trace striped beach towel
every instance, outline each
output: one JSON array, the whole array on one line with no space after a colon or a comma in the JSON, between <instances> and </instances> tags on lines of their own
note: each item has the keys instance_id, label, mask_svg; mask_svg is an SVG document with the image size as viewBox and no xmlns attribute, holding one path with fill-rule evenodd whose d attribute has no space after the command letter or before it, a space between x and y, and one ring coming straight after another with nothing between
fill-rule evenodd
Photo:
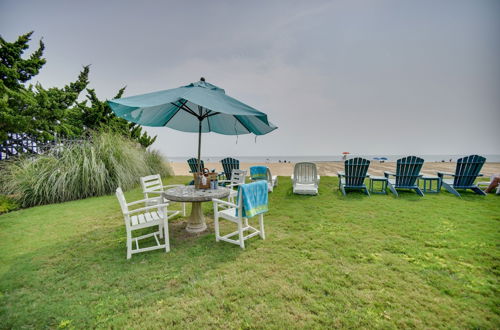
<instances>
[{"instance_id":1,"label":"striped beach towel","mask_svg":"<svg viewBox=\"0 0 500 330\"><path fill-rule=\"evenodd\" d=\"M239 191L238 198L242 198L242 217L250 218L254 216L268 211L268 189L266 181L258 181L248 184L244 184L239 187ZM238 216L238 212L236 215Z\"/></svg>"},{"instance_id":2,"label":"striped beach towel","mask_svg":"<svg viewBox=\"0 0 500 330\"><path fill-rule=\"evenodd\" d=\"M253 166L251 167L250 168L250 175L252 180L266 180L268 179L267 175L268 169L266 166Z\"/></svg>"}]
</instances>

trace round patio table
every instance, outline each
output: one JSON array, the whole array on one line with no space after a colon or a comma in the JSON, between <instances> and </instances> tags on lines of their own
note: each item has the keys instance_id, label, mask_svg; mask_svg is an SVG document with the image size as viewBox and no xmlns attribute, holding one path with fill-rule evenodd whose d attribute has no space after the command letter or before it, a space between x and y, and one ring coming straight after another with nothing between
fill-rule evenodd
<instances>
[{"instance_id":1,"label":"round patio table","mask_svg":"<svg viewBox=\"0 0 500 330\"><path fill-rule=\"evenodd\" d=\"M192 206L191 213L185 230L191 233L196 233L204 231L207 228L202 210L202 203L210 201L214 198L221 199L229 196L230 192L230 189L222 187L218 187L217 189L195 189L193 185L188 186L181 186L169 189L163 192L163 197L170 201L181 202L191 202Z\"/></svg>"}]
</instances>

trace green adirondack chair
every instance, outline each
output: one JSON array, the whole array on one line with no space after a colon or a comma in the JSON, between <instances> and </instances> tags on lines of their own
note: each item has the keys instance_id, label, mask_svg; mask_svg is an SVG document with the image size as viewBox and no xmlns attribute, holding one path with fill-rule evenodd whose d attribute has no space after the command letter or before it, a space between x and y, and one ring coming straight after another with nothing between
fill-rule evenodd
<instances>
[{"instance_id":1,"label":"green adirondack chair","mask_svg":"<svg viewBox=\"0 0 500 330\"><path fill-rule=\"evenodd\" d=\"M197 158L191 158L187 160L187 162L190 168L190 173L200 172L199 171L198 165ZM203 160L200 160L202 170L204 168L205 168Z\"/></svg>"},{"instance_id":2,"label":"green adirondack chair","mask_svg":"<svg viewBox=\"0 0 500 330\"><path fill-rule=\"evenodd\" d=\"M364 183L364 180L369 176L367 172L371 161L363 158L357 157L355 158L349 159L344 162L345 171L341 171L337 172L339 181L339 188L345 197L346 193L346 190L363 190L368 195L370 195L368 189Z\"/></svg>"},{"instance_id":3,"label":"green adirondack chair","mask_svg":"<svg viewBox=\"0 0 500 330\"><path fill-rule=\"evenodd\" d=\"M394 195L398 196L397 189L406 189L415 190L418 195L425 196L417 184L417 180L420 176L420 171L424 163L424 159L414 156L409 156L397 160L396 173L385 171L384 175L388 180L388 187ZM391 178L392 175L396 178Z\"/></svg>"},{"instance_id":4,"label":"green adirondack chair","mask_svg":"<svg viewBox=\"0 0 500 330\"><path fill-rule=\"evenodd\" d=\"M480 172L486 160L484 157L477 155L469 155L471 156L464 157L457 160L456 170L455 173L439 172L437 173L441 180L441 185L449 192L461 198L461 196L456 189L462 190L471 189L476 193L482 195L487 195L474 183L477 177L484 176ZM452 176L454 179L444 179L444 176Z\"/></svg>"},{"instance_id":5,"label":"green adirondack chair","mask_svg":"<svg viewBox=\"0 0 500 330\"><path fill-rule=\"evenodd\" d=\"M224 174L226 180L231 180L231 174L233 169L240 169L240 164L239 160L229 157L222 159L221 162L223 169L223 173L220 174Z\"/></svg>"}]
</instances>

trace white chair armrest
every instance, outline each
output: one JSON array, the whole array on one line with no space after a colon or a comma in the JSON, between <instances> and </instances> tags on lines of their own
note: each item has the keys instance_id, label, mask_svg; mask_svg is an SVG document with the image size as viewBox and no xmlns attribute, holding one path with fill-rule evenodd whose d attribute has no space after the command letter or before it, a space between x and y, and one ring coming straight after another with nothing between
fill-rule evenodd
<instances>
[{"instance_id":1,"label":"white chair armrest","mask_svg":"<svg viewBox=\"0 0 500 330\"><path fill-rule=\"evenodd\" d=\"M489 186L491 183L491 181L480 181L475 185L480 186Z\"/></svg>"},{"instance_id":2,"label":"white chair armrest","mask_svg":"<svg viewBox=\"0 0 500 330\"><path fill-rule=\"evenodd\" d=\"M154 194L160 194L164 191L156 190L144 190L143 193Z\"/></svg>"},{"instance_id":3,"label":"white chair armrest","mask_svg":"<svg viewBox=\"0 0 500 330\"><path fill-rule=\"evenodd\" d=\"M217 207L219 203L220 204L231 207L235 207L233 208L239 207L236 204L225 201L218 199L214 198L213 197L212 202L216 204Z\"/></svg>"},{"instance_id":4,"label":"white chair armrest","mask_svg":"<svg viewBox=\"0 0 500 330\"><path fill-rule=\"evenodd\" d=\"M132 210L126 213L128 214L132 214L146 211L152 209L164 208L165 207L169 205L167 204L156 204L158 205L153 205L140 208Z\"/></svg>"},{"instance_id":5,"label":"white chair armrest","mask_svg":"<svg viewBox=\"0 0 500 330\"><path fill-rule=\"evenodd\" d=\"M149 202L156 202L160 201L160 197L152 197L154 198L149 198L135 201L127 204L127 206L137 205L137 204Z\"/></svg>"},{"instance_id":6,"label":"white chair armrest","mask_svg":"<svg viewBox=\"0 0 500 330\"><path fill-rule=\"evenodd\" d=\"M235 184L231 184L227 186L228 188L232 189L233 187L237 187L243 184L244 183L233 183Z\"/></svg>"}]
</instances>

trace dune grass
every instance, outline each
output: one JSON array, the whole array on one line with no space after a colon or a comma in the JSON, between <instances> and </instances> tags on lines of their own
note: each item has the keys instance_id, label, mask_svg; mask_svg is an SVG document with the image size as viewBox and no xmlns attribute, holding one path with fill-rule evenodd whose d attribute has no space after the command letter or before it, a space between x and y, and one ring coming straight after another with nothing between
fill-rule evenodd
<instances>
[{"instance_id":1,"label":"dune grass","mask_svg":"<svg viewBox=\"0 0 500 330\"><path fill-rule=\"evenodd\" d=\"M125 257L125 230L117 201L113 195L24 209L0 215L0 328L43 328L47 327L88 328L96 327L135 328L297 328L310 327L391 328L409 327L430 328L498 328L500 324L498 287L499 281L500 198L493 195L483 197L467 193L460 199L446 192L421 198L412 193L403 193L400 198L381 195L368 197L356 192L342 198L336 187L336 178L322 178L319 197L292 195L290 179L281 177L279 186L270 196L270 211L265 217L267 240L255 238L248 241L246 251L226 243L215 243L211 219L208 232L195 237L184 233L184 220L179 218L171 222L171 253L156 251L135 255L128 262ZM187 182L187 176L165 179L165 184ZM139 188L125 194L129 200L141 198ZM206 214L211 216L211 203L204 203Z\"/></svg>"},{"instance_id":2,"label":"dune grass","mask_svg":"<svg viewBox=\"0 0 500 330\"><path fill-rule=\"evenodd\" d=\"M35 156L25 155L0 163L0 193L13 198L23 207L56 203L113 193L118 185L128 189L138 185L138 177L152 173L159 173L164 176L172 175L172 171L165 159L160 153L146 150L137 143L116 133L108 132L95 132L86 140L59 148L53 148L47 153Z\"/></svg>"}]
</instances>

